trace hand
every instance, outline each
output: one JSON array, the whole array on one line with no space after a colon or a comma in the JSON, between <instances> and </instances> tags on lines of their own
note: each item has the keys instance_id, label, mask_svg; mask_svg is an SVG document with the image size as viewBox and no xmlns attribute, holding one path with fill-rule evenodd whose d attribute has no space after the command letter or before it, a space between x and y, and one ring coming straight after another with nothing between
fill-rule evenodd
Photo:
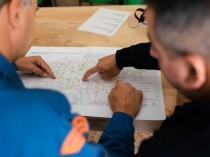
<instances>
[{"instance_id":1,"label":"hand","mask_svg":"<svg viewBox=\"0 0 210 157\"><path fill-rule=\"evenodd\" d=\"M123 112L129 115L134 118L138 113L139 112L143 97L143 95L142 91L137 90L128 83L124 83L121 81L117 81L116 83L116 87L112 89L108 97L109 101L109 103L113 112Z\"/></svg>"},{"instance_id":2,"label":"hand","mask_svg":"<svg viewBox=\"0 0 210 157\"><path fill-rule=\"evenodd\" d=\"M40 76L45 77L49 77L49 76L53 78L54 79L56 78L54 74L46 62L39 56L32 56L30 57L24 57L19 59L15 62L17 69L18 70L22 72L30 73L34 73Z\"/></svg>"},{"instance_id":3,"label":"hand","mask_svg":"<svg viewBox=\"0 0 210 157\"><path fill-rule=\"evenodd\" d=\"M108 79L112 78L116 76L120 73L121 70L118 67L116 63L115 54L111 55L110 55L100 59L99 60L96 66L95 66L87 71L84 75L82 80L85 81L87 81L88 77L93 74L97 72L99 72L100 73L102 78L104 79Z\"/></svg>"}]
</instances>

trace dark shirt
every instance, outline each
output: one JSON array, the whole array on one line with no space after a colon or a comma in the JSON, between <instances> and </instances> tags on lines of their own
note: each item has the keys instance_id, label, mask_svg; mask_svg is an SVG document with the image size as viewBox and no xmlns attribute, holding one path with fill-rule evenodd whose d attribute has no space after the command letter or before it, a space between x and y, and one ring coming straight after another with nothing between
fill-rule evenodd
<instances>
[{"instance_id":1,"label":"dark shirt","mask_svg":"<svg viewBox=\"0 0 210 157\"><path fill-rule=\"evenodd\" d=\"M206 102L192 102L180 107L176 107L175 111L172 117L166 119L159 129L154 135L151 139L144 141L141 146L139 152L140 157L210 157L210 103Z\"/></svg>"},{"instance_id":2,"label":"dark shirt","mask_svg":"<svg viewBox=\"0 0 210 157\"><path fill-rule=\"evenodd\" d=\"M149 53L151 45L150 43L141 43L143 44L134 45L130 47L122 49L123 50L118 50L116 53L116 61L119 68L122 69L125 67L133 67L139 69L148 69L159 70L159 66L157 60L151 57Z\"/></svg>"},{"instance_id":3,"label":"dark shirt","mask_svg":"<svg viewBox=\"0 0 210 157\"><path fill-rule=\"evenodd\" d=\"M181 107L176 107L173 115L165 120L158 131L156 131L153 137L143 142L139 150L139 157L210 157L210 102L192 102L188 103ZM116 56L117 66L121 69L125 67L134 67L140 69L159 69L157 60L153 58L149 55L150 43L136 45L117 51Z\"/></svg>"}]
</instances>

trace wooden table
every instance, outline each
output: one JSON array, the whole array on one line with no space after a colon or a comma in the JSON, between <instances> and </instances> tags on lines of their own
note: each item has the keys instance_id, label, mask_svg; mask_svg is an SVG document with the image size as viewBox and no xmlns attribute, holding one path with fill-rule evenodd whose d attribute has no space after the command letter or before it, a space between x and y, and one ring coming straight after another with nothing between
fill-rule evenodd
<instances>
[{"instance_id":1,"label":"wooden table","mask_svg":"<svg viewBox=\"0 0 210 157\"><path fill-rule=\"evenodd\" d=\"M143 42L149 42L146 36L147 28L144 24L134 29L129 28L126 21L116 34L116 35L111 37L107 36L90 33L77 30L79 26L93 14L100 6L89 6L87 7L62 7L44 8L40 8L37 13L36 24L36 29L35 40L34 45L39 46L64 46L73 47L96 46L121 47L128 47L128 46ZM170 86L167 82L164 77L162 77L164 97L166 114L168 116L172 115L172 114L176 105L176 101L177 91ZM103 6L103 8L108 8L121 10L128 11L135 11L139 7L146 7L144 6ZM140 134L136 134L140 137L144 137L148 135L148 133L144 134ZM101 133L94 132L93 134L100 135Z\"/></svg>"}]
</instances>

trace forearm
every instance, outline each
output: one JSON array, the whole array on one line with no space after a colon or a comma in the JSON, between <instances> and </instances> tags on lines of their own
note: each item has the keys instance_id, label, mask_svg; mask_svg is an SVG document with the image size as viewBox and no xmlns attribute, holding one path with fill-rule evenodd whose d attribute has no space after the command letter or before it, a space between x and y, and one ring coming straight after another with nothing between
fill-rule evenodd
<instances>
[{"instance_id":1,"label":"forearm","mask_svg":"<svg viewBox=\"0 0 210 157\"><path fill-rule=\"evenodd\" d=\"M134 154L134 133L133 118L128 115L124 113L118 112L116 114L115 112L107 127L103 133L99 141L99 143L103 145L110 156L111 157L123 157L133 156Z\"/></svg>"},{"instance_id":2,"label":"forearm","mask_svg":"<svg viewBox=\"0 0 210 157\"><path fill-rule=\"evenodd\" d=\"M154 58L150 56L150 50L151 44L149 43L144 43L140 44L134 45L133 46L119 50L116 53L116 62L119 68L122 69L125 67L133 67L139 69L144 69L159 70L159 68L158 61Z\"/></svg>"}]
</instances>

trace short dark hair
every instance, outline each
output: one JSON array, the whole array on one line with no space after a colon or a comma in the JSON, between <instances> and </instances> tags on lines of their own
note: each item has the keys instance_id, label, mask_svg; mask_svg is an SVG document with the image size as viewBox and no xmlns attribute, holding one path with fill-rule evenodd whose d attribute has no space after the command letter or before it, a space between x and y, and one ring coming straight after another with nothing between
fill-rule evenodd
<instances>
[{"instance_id":1,"label":"short dark hair","mask_svg":"<svg viewBox=\"0 0 210 157\"><path fill-rule=\"evenodd\" d=\"M210 6L210 0L146 0L146 3L154 10L155 16L155 31L158 38L162 44L173 51L181 53L199 53L205 56L210 57Z\"/></svg>"}]
</instances>

